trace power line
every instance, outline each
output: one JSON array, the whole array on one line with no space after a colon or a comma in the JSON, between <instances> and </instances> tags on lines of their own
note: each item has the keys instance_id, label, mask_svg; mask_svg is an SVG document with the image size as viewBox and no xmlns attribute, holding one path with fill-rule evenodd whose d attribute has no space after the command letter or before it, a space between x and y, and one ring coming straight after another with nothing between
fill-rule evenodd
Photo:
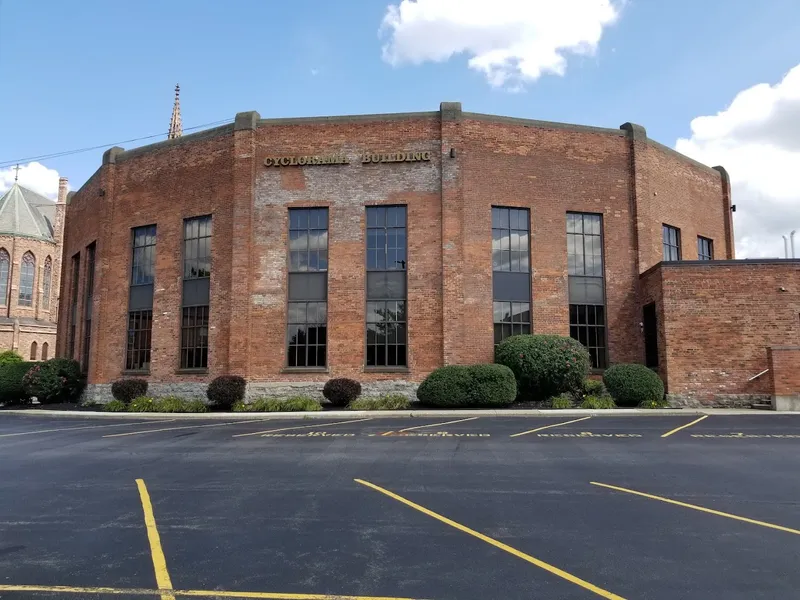
<instances>
[{"instance_id":1,"label":"power line","mask_svg":"<svg viewBox=\"0 0 800 600\"><path fill-rule=\"evenodd\" d=\"M21 158L5 161L0 161L0 168L6 168L21 163L50 159L101 149L123 144L135 142L166 136L166 132L116 142L89 147L36 156ZM232 122L234 120L230 118L183 129L189 131Z\"/></svg>"}]
</instances>

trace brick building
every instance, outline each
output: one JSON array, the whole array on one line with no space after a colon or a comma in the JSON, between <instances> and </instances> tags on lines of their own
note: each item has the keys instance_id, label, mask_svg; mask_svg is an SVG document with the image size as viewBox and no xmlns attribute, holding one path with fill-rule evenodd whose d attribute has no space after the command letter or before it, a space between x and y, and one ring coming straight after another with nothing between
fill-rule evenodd
<instances>
[{"instance_id":1,"label":"brick building","mask_svg":"<svg viewBox=\"0 0 800 600\"><path fill-rule=\"evenodd\" d=\"M246 376L250 393L280 393L289 388L318 391L325 380L337 376L355 377L371 392L393 389L409 391L438 365L492 361L494 343L505 336L526 331L572 335L588 346L597 369L618 362L645 362L647 347L675 402L727 403L744 399L746 379L767 367L767 346L796 344L798 305L793 321L758 339L760 346L723 381L703 373L688 386L679 320L697 315L681 305L681 297L705 286L704 273L715 273L719 294L738 277L743 301L771 320L773 303L755 305L760 290L745 285L753 273L782 280L793 302L799 301L798 264L788 261L731 267L734 252L729 183L724 168L708 168L647 138L644 128L628 123L615 130L463 112L459 103L443 103L437 112L263 120L254 112L237 114L235 123L128 151L115 147L105 152L101 166L72 198L67 210L61 307L67 317L59 322L59 354L79 358L89 373L89 397L108 398L108 383L124 375L146 376L155 392L202 395L207 381L221 373ZM701 345L693 356L699 373L731 344L741 344L739 331L716 334L717 321L701 322L715 346Z\"/></svg>"},{"instance_id":2,"label":"brick building","mask_svg":"<svg viewBox=\"0 0 800 600\"><path fill-rule=\"evenodd\" d=\"M67 192L67 179L62 177L59 181L58 201L54 202L16 183L0 197L0 351L14 350L26 360L45 360L53 357L56 346L56 329L60 283L62 245Z\"/></svg>"}]
</instances>

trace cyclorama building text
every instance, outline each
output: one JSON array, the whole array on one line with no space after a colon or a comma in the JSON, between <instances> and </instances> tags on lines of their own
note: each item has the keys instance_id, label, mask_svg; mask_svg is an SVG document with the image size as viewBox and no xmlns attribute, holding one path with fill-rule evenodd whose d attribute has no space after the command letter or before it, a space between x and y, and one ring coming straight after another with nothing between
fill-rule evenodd
<instances>
[{"instance_id":1,"label":"cyclorama building text","mask_svg":"<svg viewBox=\"0 0 800 600\"><path fill-rule=\"evenodd\" d=\"M68 202L66 217L58 353L80 359L88 375L87 398L108 400L110 383L123 376L147 377L153 392L203 396L206 384L220 374L240 374L248 380L248 394L319 393L327 378L345 376L361 381L366 393L397 391L411 394L426 375L441 365L492 362L495 344L510 335L528 332L571 335L587 347L597 372L616 362L640 362L659 370L674 404L736 405L774 394L770 377L753 377L776 361L795 360L781 349L800 335L800 261L735 261L729 180L723 168L708 168L649 139L642 127L628 123L615 130L462 112L460 103L443 103L437 112L262 120L256 112L238 114L233 124L128 151L115 147L104 153L102 166ZM700 311L686 308L703 297Z\"/></svg>"}]
</instances>

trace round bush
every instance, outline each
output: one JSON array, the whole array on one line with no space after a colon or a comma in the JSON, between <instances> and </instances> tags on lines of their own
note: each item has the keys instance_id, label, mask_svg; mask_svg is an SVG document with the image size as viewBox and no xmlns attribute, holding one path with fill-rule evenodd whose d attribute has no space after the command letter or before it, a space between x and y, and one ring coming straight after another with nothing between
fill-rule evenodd
<instances>
[{"instance_id":1,"label":"round bush","mask_svg":"<svg viewBox=\"0 0 800 600\"><path fill-rule=\"evenodd\" d=\"M216 407L225 410L230 410L237 401L243 401L245 396L246 386L246 380L240 376L225 375L217 377L209 384L206 394L211 404Z\"/></svg>"},{"instance_id":2,"label":"round bush","mask_svg":"<svg viewBox=\"0 0 800 600\"><path fill-rule=\"evenodd\" d=\"M80 364L76 361L64 358L55 358L41 363L37 363L23 376L23 384L26 394L37 399L40 403L45 404L65 402L76 402L80 396L85 386L85 379L81 371Z\"/></svg>"},{"instance_id":3,"label":"round bush","mask_svg":"<svg viewBox=\"0 0 800 600\"><path fill-rule=\"evenodd\" d=\"M568 392L574 392L582 389L583 383L590 371L591 360L588 352L584 346L572 338L552 335L517 335L505 339L495 349L495 362L510 368L516 377L519 401L539 401Z\"/></svg>"},{"instance_id":4,"label":"round bush","mask_svg":"<svg viewBox=\"0 0 800 600\"><path fill-rule=\"evenodd\" d=\"M23 383L23 379L29 370L38 363L30 362L8 362L0 366L0 401L7 405L14 404L26 404L30 402L30 396L25 390Z\"/></svg>"},{"instance_id":5,"label":"round bush","mask_svg":"<svg viewBox=\"0 0 800 600\"><path fill-rule=\"evenodd\" d=\"M434 371L422 382L417 391L417 396L422 403L432 406L448 408L464 407L468 408L505 406L511 404L516 396L516 384L513 372L503 365L490 364L468 366L452 365L439 368Z\"/></svg>"},{"instance_id":6,"label":"round bush","mask_svg":"<svg viewBox=\"0 0 800 600\"><path fill-rule=\"evenodd\" d=\"M361 394L361 387L360 383L354 380L346 378L335 378L327 381L323 388L323 395L333 406L340 407L345 407L354 400Z\"/></svg>"},{"instance_id":7,"label":"round bush","mask_svg":"<svg viewBox=\"0 0 800 600\"><path fill-rule=\"evenodd\" d=\"M23 357L16 352L12 350L7 350L0 353L0 365L11 363L19 363L23 362Z\"/></svg>"},{"instance_id":8,"label":"round bush","mask_svg":"<svg viewBox=\"0 0 800 600\"><path fill-rule=\"evenodd\" d=\"M120 379L112 383L111 391L114 398L125 403L129 403L135 398L146 395L148 388L148 384L147 380L141 379Z\"/></svg>"},{"instance_id":9,"label":"round bush","mask_svg":"<svg viewBox=\"0 0 800 600\"><path fill-rule=\"evenodd\" d=\"M605 386L618 405L624 407L636 407L643 403L652 402L662 402L664 395L664 384L656 373L643 365L637 364L616 364L604 371L603 379Z\"/></svg>"}]
</instances>

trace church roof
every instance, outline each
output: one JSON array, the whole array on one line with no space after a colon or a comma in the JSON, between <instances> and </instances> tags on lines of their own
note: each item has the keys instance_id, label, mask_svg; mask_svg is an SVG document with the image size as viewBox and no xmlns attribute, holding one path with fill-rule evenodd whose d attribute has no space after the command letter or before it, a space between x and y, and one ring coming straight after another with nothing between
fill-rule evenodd
<instances>
[{"instance_id":1,"label":"church roof","mask_svg":"<svg viewBox=\"0 0 800 600\"><path fill-rule=\"evenodd\" d=\"M52 224L55 219L55 203L45 197L19 185L16 181L11 188L0 198L0 234L25 236L48 241L54 241Z\"/></svg>"}]
</instances>

